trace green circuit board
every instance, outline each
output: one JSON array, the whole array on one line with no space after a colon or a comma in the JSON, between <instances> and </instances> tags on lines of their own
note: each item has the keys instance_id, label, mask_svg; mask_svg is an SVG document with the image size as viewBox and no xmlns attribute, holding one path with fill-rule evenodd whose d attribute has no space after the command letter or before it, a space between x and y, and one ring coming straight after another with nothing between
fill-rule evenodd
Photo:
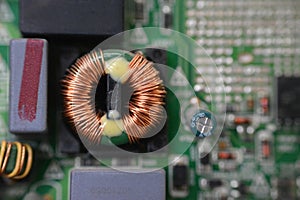
<instances>
[{"instance_id":1,"label":"green circuit board","mask_svg":"<svg viewBox=\"0 0 300 200\"><path fill-rule=\"evenodd\" d=\"M292 105L299 103L300 71L300 42L299 37L300 1L296 0L283 1L275 0L163 0L138 0L126 1L124 9L125 29L134 29L129 34L128 45L136 49L151 47L165 50L165 64L170 67L164 81L167 87L166 110L168 117L165 133L169 144L167 150L152 156L139 156L128 159L124 165L120 157L112 157L101 159L103 163L95 159L86 151L73 154L62 153L59 149L60 129L56 126L43 136L21 137L9 132L8 125L9 93L9 39L22 37L19 28L19 2L15 0L0 0L0 140L25 142L31 145L34 153L33 166L28 177L20 181L13 181L3 178L0 182L0 199L8 200L29 199L61 200L70 199L70 172L74 169L82 167L104 167L108 165L115 167L121 165L131 168L157 168L163 165L166 172L166 199L204 200L209 199L300 199L300 108ZM204 139L196 138L190 131L190 120L198 107L211 111L216 114L218 124L217 133ZM174 179L175 165L186 166L186 177ZM48 115L48 126L55 124L57 119L55 115ZM175 31L154 30L150 28L140 29L142 27L155 27L168 28ZM185 185L178 189L172 185L183 179ZM167 165L174 157L178 157L178 163ZM105 137L101 143L112 145ZM147 55L147 50L142 51Z\"/></svg>"}]
</instances>

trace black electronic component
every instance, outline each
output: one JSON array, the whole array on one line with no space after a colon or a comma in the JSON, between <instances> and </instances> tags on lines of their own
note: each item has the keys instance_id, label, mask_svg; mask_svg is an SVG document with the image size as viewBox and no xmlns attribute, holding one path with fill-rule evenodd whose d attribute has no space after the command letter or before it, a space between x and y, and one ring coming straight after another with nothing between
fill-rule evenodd
<instances>
[{"instance_id":1,"label":"black electronic component","mask_svg":"<svg viewBox=\"0 0 300 200\"><path fill-rule=\"evenodd\" d=\"M288 122L292 122L300 119L300 103L299 105L300 97L300 77L278 77L277 80L277 111L278 109L277 117L280 123L284 124Z\"/></svg>"},{"instance_id":2,"label":"black electronic component","mask_svg":"<svg viewBox=\"0 0 300 200\"><path fill-rule=\"evenodd\" d=\"M167 51L163 49L153 48L147 48L145 51L145 55L147 59L155 63L166 65L167 63Z\"/></svg>"},{"instance_id":3,"label":"black electronic component","mask_svg":"<svg viewBox=\"0 0 300 200\"><path fill-rule=\"evenodd\" d=\"M164 16L164 28L171 28L172 26L172 21L173 19L172 20L172 16L173 18L172 13L165 13Z\"/></svg>"},{"instance_id":4,"label":"black electronic component","mask_svg":"<svg viewBox=\"0 0 300 200\"><path fill-rule=\"evenodd\" d=\"M173 166L173 186L175 190L186 190L188 185L188 167L184 165L177 165Z\"/></svg>"},{"instance_id":5,"label":"black electronic component","mask_svg":"<svg viewBox=\"0 0 300 200\"><path fill-rule=\"evenodd\" d=\"M146 15L145 8L145 0L135 0L134 4L135 16L135 20L138 21L144 21L145 19L145 13Z\"/></svg>"},{"instance_id":6,"label":"black electronic component","mask_svg":"<svg viewBox=\"0 0 300 200\"><path fill-rule=\"evenodd\" d=\"M70 129L65 123L60 123L62 121L62 120L63 119L59 120L60 126L60 132L58 140L58 148L61 153L70 154L82 153L82 152L86 151L81 142L79 138L73 134L73 130Z\"/></svg>"},{"instance_id":7,"label":"black electronic component","mask_svg":"<svg viewBox=\"0 0 300 200\"><path fill-rule=\"evenodd\" d=\"M218 179L212 179L208 181L209 188L212 189L223 186L223 184L222 180Z\"/></svg>"},{"instance_id":8,"label":"black electronic component","mask_svg":"<svg viewBox=\"0 0 300 200\"><path fill-rule=\"evenodd\" d=\"M163 15L163 27L166 28L172 28L173 24L173 14L170 6L168 5L164 5L162 9Z\"/></svg>"},{"instance_id":9,"label":"black electronic component","mask_svg":"<svg viewBox=\"0 0 300 200\"><path fill-rule=\"evenodd\" d=\"M240 112L241 109L240 108L239 104L230 104L230 103L226 105L226 112L231 113L235 113Z\"/></svg>"},{"instance_id":10,"label":"black electronic component","mask_svg":"<svg viewBox=\"0 0 300 200\"><path fill-rule=\"evenodd\" d=\"M201 164L204 165L209 165L210 163L210 157L208 153L207 155L206 155L200 159Z\"/></svg>"},{"instance_id":11,"label":"black electronic component","mask_svg":"<svg viewBox=\"0 0 300 200\"><path fill-rule=\"evenodd\" d=\"M249 187L246 183L242 182L240 182L236 189L238 192L239 190L239 192L242 197L248 194L249 194Z\"/></svg>"},{"instance_id":12,"label":"black electronic component","mask_svg":"<svg viewBox=\"0 0 300 200\"><path fill-rule=\"evenodd\" d=\"M33 35L34 36L38 35L47 36L53 35L55 36L59 35L78 36L98 36L107 37L123 31L124 25L123 19L124 1L114 0L88 1L83 1L79 0L73 1L47 0L40 1L30 0L20 0L20 29L23 35L29 36Z\"/></svg>"},{"instance_id":13,"label":"black electronic component","mask_svg":"<svg viewBox=\"0 0 300 200\"><path fill-rule=\"evenodd\" d=\"M280 178L278 181L278 199L296 199L296 186L295 181L291 178Z\"/></svg>"},{"instance_id":14,"label":"black electronic component","mask_svg":"<svg viewBox=\"0 0 300 200\"><path fill-rule=\"evenodd\" d=\"M167 52L165 49L155 48L147 48L146 50L145 48L144 54L146 58L154 63L154 67L160 72L160 77L165 83L168 79L167 68L162 65L167 65ZM167 93L169 93L168 91Z\"/></svg>"},{"instance_id":15,"label":"black electronic component","mask_svg":"<svg viewBox=\"0 0 300 200\"><path fill-rule=\"evenodd\" d=\"M169 166L169 184L170 194L174 197L185 197L188 195L189 189L189 171L188 158L184 156L182 157L174 157L175 163Z\"/></svg>"},{"instance_id":16,"label":"black electronic component","mask_svg":"<svg viewBox=\"0 0 300 200\"><path fill-rule=\"evenodd\" d=\"M198 153L196 165L197 165L197 173L200 174L206 173L210 171L211 171L212 167L211 162L212 164L212 160L211 153L209 151L210 145L205 143L203 146L203 142L200 139L198 142L197 150L198 148Z\"/></svg>"},{"instance_id":17,"label":"black electronic component","mask_svg":"<svg viewBox=\"0 0 300 200\"><path fill-rule=\"evenodd\" d=\"M167 129L166 125L165 125L160 132L153 136L149 138L143 140L144 143L145 141L147 152L153 152L157 150L161 149L167 145L168 144Z\"/></svg>"},{"instance_id":18,"label":"black electronic component","mask_svg":"<svg viewBox=\"0 0 300 200\"><path fill-rule=\"evenodd\" d=\"M142 153L153 152L158 150L162 150L165 151L166 149L167 148L163 148L168 144L167 129L166 123L163 128L156 134L155 135L148 138L142 138L138 143L132 144L126 144L118 145L118 147L130 152Z\"/></svg>"}]
</instances>

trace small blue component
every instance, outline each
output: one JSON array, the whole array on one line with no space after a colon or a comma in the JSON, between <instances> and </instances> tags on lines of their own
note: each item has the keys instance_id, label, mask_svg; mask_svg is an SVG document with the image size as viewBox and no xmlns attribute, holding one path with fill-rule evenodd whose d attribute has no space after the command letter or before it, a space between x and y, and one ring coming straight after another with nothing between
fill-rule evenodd
<instances>
[{"instance_id":1,"label":"small blue component","mask_svg":"<svg viewBox=\"0 0 300 200\"><path fill-rule=\"evenodd\" d=\"M216 120L214 116L209 112L204 110L199 110L193 117L190 124L192 132L198 137L203 138L208 136L212 134L216 126Z\"/></svg>"}]
</instances>

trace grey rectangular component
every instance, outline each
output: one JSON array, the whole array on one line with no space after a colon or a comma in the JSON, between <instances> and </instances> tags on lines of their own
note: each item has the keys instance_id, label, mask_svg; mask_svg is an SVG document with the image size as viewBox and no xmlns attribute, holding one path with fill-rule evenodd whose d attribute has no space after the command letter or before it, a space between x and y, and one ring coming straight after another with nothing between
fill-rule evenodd
<instances>
[{"instance_id":1,"label":"grey rectangular component","mask_svg":"<svg viewBox=\"0 0 300 200\"><path fill-rule=\"evenodd\" d=\"M10 41L10 74L9 97L9 128L10 132L19 134L30 133L39 133L47 131L47 41L43 39L15 39Z\"/></svg>"},{"instance_id":2,"label":"grey rectangular component","mask_svg":"<svg viewBox=\"0 0 300 200\"><path fill-rule=\"evenodd\" d=\"M71 172L70 195L70 200L81 200L85 199L92 200L99 200L97 199L106 200L139 200L143 199L148 200L161 200L165 199L165 186L165 170L159 170L148 172L141 170L132 170L132 172L124 172L106 168L96 169L76 169Z\"/></svg>"}]
</instances>

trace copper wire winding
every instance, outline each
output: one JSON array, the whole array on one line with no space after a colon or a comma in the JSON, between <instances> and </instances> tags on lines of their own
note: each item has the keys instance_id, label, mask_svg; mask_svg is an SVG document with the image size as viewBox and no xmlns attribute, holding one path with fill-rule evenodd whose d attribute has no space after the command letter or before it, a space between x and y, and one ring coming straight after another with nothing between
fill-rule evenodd
<instances>
[{"instance_id":1,"label":"copper wire winding","mask_svg":"<svg viewBox=\"0 0 300 200\"><path fill-rule=\"evenodd\" d=\"M97 52L95 51L85 55L77 60L75 64L70 67L67 71L68 73L62 81L63 88L62 93L64 97L65 111L65 115L69 118L70 122L74 125L78 133L82 134L86 138L92 141L99 141L103 130L103 126L101 126L100 120L101 116L97 112L95 106L95 97L97 85L101 77L105 73L103 56L102 51Z\"/></svg>"},{"instance_id":2,"label":"copper wire winding","mask_svg":"<svg viewBox=\"0 0 300 200\"><path fill-rule=\"evenodd\" d=\"M96 110L95 105L95 98L97 86L100 79L105 73L105 64L103 54L101 50L97 50L85 55L77 60L74 65L69 68L65 77L62 81L62 93L64 98L65 110L65 114L70 120L77 130L77 133L92 142L100 142L101 137L103 130L103 126L100 121L103 114ZM166 93L159 76L159 72L154 68L152 63L150 62L140 54L136 54L130 62L129 65L129 77L127 81L134 91L128 105L129 112L121 117L130 142L137 142L139 138L146 135L160 122L162 118L164 99Z\"/></svg>"},{"instance_id":3,"label":"copper wire winding","mask_svg":"<svg viewBox=\"0 0 300 200\"><path fill-rule=\"evenodd\" d=\"M2 175L5 177L16 180L25 178L29 173L31 169L32 166L33 156L32 148L27 144L23 144L19 142L9 142L3 141L1 142L0 155L0 175ZM7 171L9 160L13 154L12 151L14 145L16 148L16 152L15 163L14 167L12 171L8 172Z\"/></svg>"},{"instance_id":4,"label":"copper wire winding","mask_svg":"<svg viewBox=\"0 0 300 200\"><path fill-rule=\"evenodd\" d=\"M129 103L129 113L123 117L123 121L126 133L128 133L129 140L132 142L136 141L138 138L143 137L152 130L155 126L161 122L162 118L164 99L166 93L161 80L159 76L159 72L153 67L153 63L150 62L140 54L136 54L129 64L130 70L131 68L130 75L128 81L130 85L133 89L133 93Z\"/></svg>"}]
</instances>

